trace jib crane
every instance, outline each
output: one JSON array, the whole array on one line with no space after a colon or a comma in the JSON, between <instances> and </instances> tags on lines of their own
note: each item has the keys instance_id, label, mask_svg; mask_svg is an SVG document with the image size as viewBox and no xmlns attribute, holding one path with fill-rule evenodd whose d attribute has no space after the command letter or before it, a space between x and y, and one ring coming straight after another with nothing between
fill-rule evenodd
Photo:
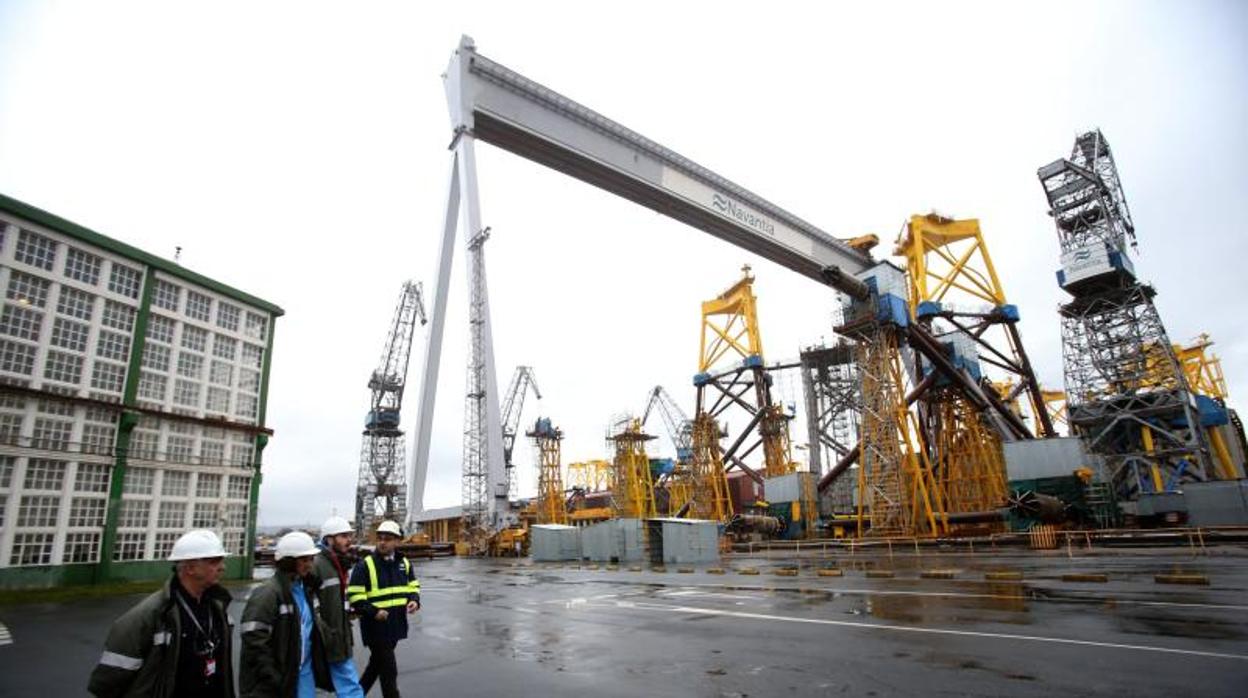
<instances>
[{"instance_id":1,"label":"jib crane","mask_svg":"<svg viewBox=\"0 0 1248 698\"><path fill-rule=\"evenodd\" d=\"M407 501L405 443L404 433L400 427L400 415L412 342L417 322L422 326L427 322L421 284L408 280L403 284L400 299L394 314L378 367L371 375L368 384L371 393L370 406L365 422L357 488L355 517L357 532L362 537L371 532L375 524L385 519L405 521Z\"/></svg>"},{"instance_id":2,"label":"jib crane","mask_svg":"<svg viewBox=\"0 0 1248 698\"><path fill-rule=\"evenodd\" d=\"M503 404L503 437L504 459L508 474L508 494L510 499L515 499L518 495L517 475L512 459L513 450L525 399L530 388L538 400L542 398L531 366L517 366L514 373Z\"/></svg>"}]
</instances>

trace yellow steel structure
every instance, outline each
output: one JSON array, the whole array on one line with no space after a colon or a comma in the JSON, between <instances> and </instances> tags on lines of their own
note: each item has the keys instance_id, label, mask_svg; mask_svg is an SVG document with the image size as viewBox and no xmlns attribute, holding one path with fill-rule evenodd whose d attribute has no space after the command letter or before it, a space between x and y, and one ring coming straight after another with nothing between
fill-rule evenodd
<instances>
[{"instance_id":1,"label":"yellow steel structure","mask_svg":"<svg viewBox=\"0 0 1248 698\"><path fill-rule=\"evenodd\" d=\"M1057 427L1068 428L1065 391L1045 388L1041 387L1041 397L1055 430L1054 434L1058 436ZM1018 384L1010 379L992 381L992 387L1011 411L1023 419L1035 421L1034 415L1025 412L1019 394Z\"/></svg>"},{"instance_id":2,"label":"yellow steel structure","mask_svg":"<svg viewBox=\"0 0 1248 698\"><path fill-rule=\"evenodd\" d=\"M734 514L729 496L720 443L721 433L718 425L709 413L701 412L694 418L691 443L693 451L689 481L688 496L681 506L691 498L693 503L687 515L691 518L718 521L726 521Z\"/></svg>"},{"instance_id":3,"label":"yellow steel structure","mask_svg":"<svg viewBox=\"0 0 1248 698\"><path fill-rule=\"evenodd\" d=\"M905 378L897 333L888 327L879 327L856 344L857 361L862 383L862 413L859 470L858 535L931 537L944 534L948 528L945 507L928 458L918 445L918 424L906 401Z\"/></svg>"},{"instance_id":4,"label":"yellow steel structure","mask_svg":"<svg viewBox=\"0 0 1248 698\"><path fill-rule=\"evenodd\" d=\"M789 474L796 470L798 464L792 460L788 420L781 406L773 404L763 368L764 356L757 314L757 300L752 289L754 278L748 265L743 267L741 279L714 299L702 303L702 321L700 351L698 369L700 376L731 363L753 366L753 382L757 409L763 413L758 424L764 452L764 476L771 477ZM699 409L705 407L699 399Z\"/></svg>"},{"instance_id":5,"label":"yellow steel structure","mask_svg":"<svg viewBox=\"0 0 1248 698\"><path fill-rule=\"evenodd\" d=\"M1175 344L1174 351L1187 377L1189 387L1195 392L1220 401L1225 401L1228 396L1228 389L1222 369L1220 358L1209 350L1213 343L1208 334L1201 334L1194 342L1186 346Z\"/></svg>"},{"instance_id":6,"label":"yellow steel structure","mask_svg":"<svg viewBox=\"0 0 1248 698\"><path fill-rule=\"evenodd\" d=\"M752 291L753 276L746 265L743 269L743 278L714 299L702 303L702 329L698 371L704 373L719 365L724 358L744 359L753 356L763 357L763 350L757 317L756 298Z\"/></svg>"},{"instance_id":7,"label":"yellow steel structure","mask_svg":"<svg viewBox=\"0 0 1248 698\"><path fill-rule=\"evenodd\" d=\"M961 394L951 390L951 394L935 402L939 427L934 448L934 459L946 511L953 513L984 511L1000 507L1007 501L1007 489L1003 451L999 434L984 422L984 416Z\"/></svg>"},{"instance_id":8,"label":"yellow steel structure","mask_svg":"<svg viewBox=\"0 0 1248 698\"><path fill-rule=\"evenodd\" d=\"M614 470L613 507L618 518L652 518L656 516L654 488L645 446L646 442L656 437L643 432L640 419L630 417L620 430L608 437L614 448Z\"/></svg>"},{"instance_id":9,"label":"yellow steel structure","mask_svg":"<svg viewBox=\"0 0 1248 698\"><path fill-rule=\"evenodd\" d=\"M667 502L666 515L674 516L694 497L694 492L698 487L694 474L695 470L692 462L685 463L675 462L671 476L662 484L667 496Z\"/></svg>"},{"instance_id":10,"label":"yellow steel structure","mask_svg":"<svg viewBox=\"0 0 1248 698\"><path fill-rule=\"evenodd\" d=\"M976 219L954 220L932 214L911 216L893 253L905 257L910 280L909 301L912 314L923 301L943 302L950 290L957 289L994 306L1006 305L1006 299Z\"/></svg>"},{"instance_id":11,"label":"yellow steel structure","mask_svg":"<svg viewBox=\"0 0 1248 698\"><path fill-rule=\"evenodd\" d=\"M1202 334L1192 343L1186 346L1173 345L1176 356L1187 379L1189 386L1194 393L1207 396L1224 406L1229 394L1222 368L1220 358L1209 350L1213 343L1208 334ZM1241 468L1236 465L1220 428L1215 426L1207 429L1207 433L1219 479L1235 479L1241 476Z\"/></svg>"},{"instance_id":12,"label":"yellow steel structure","mask_svg":"<svg viewBox=\"0 0 1248 698\"><path fill-rule=\"evenodd\" d=\"M908 300L912 317L919 317L922 304L947 304L954 299L960 303L987 304L997 311L1010 308L977 219L954 219L932 214L910 216L893 252L905 258L908 277ZM960 326L985 347L981 352L985 360L1017 375L1023 385L1017 392L1025 394L1035 420L1034 429L1039 436L1052 436L1052 425L1014 323L1006 315L980 314L985 323L976 328ZM984 335L990 324L1002 324L1008 353L986 345Z\"/></svg>"},{"instance_id":13,"label":"yellow steel structure","mask_svg":"<svg viewBox=\"0 0 1248 698\"><path fill-rule=\"evenodd\" d=\"M532 439L537 449L538 472L538 495L536 501L536 522L542 524L566 524L568 520L564 486L562 480L561 449L562 434L561 430L553 426L548 418L539 418L536 423L534 429L526 434Z\"/></svg>"},{"instance_id":14,"label":"yellow steel structure","mask_svg":"<svg viewBox=\"0 0 1248 698\"><path fill-rule=\"evenodd\" d=\"M587 492L602 492L612 489L613 483L614 467L610 461L602 460L590 460L568 464L568 486L574 488L580 488Z\"/></svg>"}]
</instances>

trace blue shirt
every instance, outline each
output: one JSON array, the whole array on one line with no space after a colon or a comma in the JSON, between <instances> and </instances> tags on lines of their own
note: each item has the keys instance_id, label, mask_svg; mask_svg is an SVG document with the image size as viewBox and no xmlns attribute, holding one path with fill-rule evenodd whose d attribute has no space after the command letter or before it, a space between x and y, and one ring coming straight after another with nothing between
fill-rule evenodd
<instances>
[{"instance_id":1,"label":"blue shirt","mask_svg":"<svg viewBox=\"0 0 1248 698\"><path fill-rule=\"evenodd\" d=\"M302 581L298 579L292 583L292 590L295 601L298 607L300 622L301 652L301 668L309 666L312 656L312 632L314 624L312 613Z\"/></svg>"}]
</instances>

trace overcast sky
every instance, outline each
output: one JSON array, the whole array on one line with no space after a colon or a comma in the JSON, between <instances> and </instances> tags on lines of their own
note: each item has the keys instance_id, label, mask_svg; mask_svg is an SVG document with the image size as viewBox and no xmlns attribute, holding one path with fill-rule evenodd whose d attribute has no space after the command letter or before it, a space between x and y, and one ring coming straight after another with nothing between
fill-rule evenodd
<instances>
[{"instance_id":1,"label":"overcast sky","mask_svg":"<svg viewBox=\"0 0 1248 698\"><path fill-rule=\"evenodd\" d=\"M891 243L907 215L931 211L980 220L1009 298L1022 309L1021 332L1043 383L1061 385L1057 245L1035 170L1068 152L1077 131L1099 126L1112 144L1141 244L1136 270L1158 288L1161 315L1176 342L1211 332L1236 400L1248 384L1248 330L1242 318L1248 248L1238 210L1248 198L1248 49L1248 6L1241 2L936 4L846 3L813 11L777 3L627 3L627 10L587 14L584 2L530 9L529 3L109 2L0 2L0 191L165 257L181 245L183 265L279 304L288 312L277 324L268 416L276 435L266 451L260 523L318 522L332 511L352 512L367 388L404 278L431 285L448 172L450 131L440 76L461 34L473 35L480 52L666 145L842 238L873 231ZM603 431L613 413L642 410L649 387L661 382L691 410L701 303L737 280L742 263L754 266L766 359L779 361L831 335L829 290L691 228L483 144L478 151L483 222L494 230L486 249L500 392L516 364L533 365L545 399L527 403L525 421L547 414L565 431L564 462L604 456ZM466 351L466 281L461 248L456 257L426 501L429 507L458 504ZM532 448L521 439L522 492L533 491ZM777 385L780 399L800 402L800 384L787 378ZM408 395L416 394L424 335L418 335ZM411 398L403 422L414 429L415 398Z\"/></svg>"}]
</instances>

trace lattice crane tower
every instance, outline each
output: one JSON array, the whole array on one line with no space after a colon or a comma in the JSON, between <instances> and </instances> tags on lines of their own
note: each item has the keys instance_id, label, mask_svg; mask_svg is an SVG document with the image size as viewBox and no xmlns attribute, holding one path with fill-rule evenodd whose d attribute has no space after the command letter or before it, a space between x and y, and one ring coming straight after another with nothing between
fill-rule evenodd
<instances>
[{"instance_id":1,"label":"lattice crane tower","mask_svg":"<svg viewBox=\"0 0 1248 698\"><path fill-rule=\"evenodd\" d=\"M1062 249L1058 283L1073 299L1060 307L1068 417L1073 430L1085 438L1093 452L1104 456L1109 476L1121 497L1131 499L1142 493L1173 490L1183 482L1208 480L1214 473L1206 437L1190 386L1153 301L1157 291L1137 278L1126 245L1135 242L1135 231L1109 144L1098 129L1077 136L1070 158L1057 160L1037 170Z\"/></svg>"},{"instance_id":2,"label":"lattice crane tower","mask_svg":"<svg viewBox=\"0 0 1248 698\"><path fill-rule=\"evenodd\" d=\"M532 368L528 366L517 366L513 375L503 403L502 415L504 461L508 474L508 497L513 500L518 497L518 483L517 472L512 460L515 440L519 426L527 393L531 389L537 399L542 399Z\"/></svg>"},{"instance_id":3,"label":"lattice crane tower","mask_svg":"<svg viewBox=\"0 0 1248 698\"><path fill-rule=\"evenodd\" d=\"M676 458L671 475L663 484L667 492L666 506L668 513L674 514L682 509L692 498L696 486L693 469L693 447L692 442L693 422L660 384L652 389L641 419L643 427L653 412L658 412L664 423L676 453Z\"/></svg>"},{"instance_id":4,"label":"lattice crane tower","mask_svg":"<svg viewBox=\"0 0 1248 698\"><path fill-rule=\"evenodd\" d=\"M533 440L537 451L538 469L538 494L536 504L537 524L567 524L568 518L561 468L561 442L563 438L562 431L554 426L549 418L537 418L533 429L525 434Z\"/></svg>"},{"instance_id":5,"label":"lattice crane tower","mask_svg":"<svg viewBox=\"0 0 1248 698\"><path fill-rule=\"evenodd\" d=\"M404 432L400 428L401 409L413 337L417 323L423 325L427 322L421 284L409 281L404 283L378 367L371 375L368 384L371 394L369 411L365 423L356 497L355 520L357 531L362 537L370 533L376 524L385 519L405 521L407 505L407 470Z\"/></svg>"}]
</instances>

